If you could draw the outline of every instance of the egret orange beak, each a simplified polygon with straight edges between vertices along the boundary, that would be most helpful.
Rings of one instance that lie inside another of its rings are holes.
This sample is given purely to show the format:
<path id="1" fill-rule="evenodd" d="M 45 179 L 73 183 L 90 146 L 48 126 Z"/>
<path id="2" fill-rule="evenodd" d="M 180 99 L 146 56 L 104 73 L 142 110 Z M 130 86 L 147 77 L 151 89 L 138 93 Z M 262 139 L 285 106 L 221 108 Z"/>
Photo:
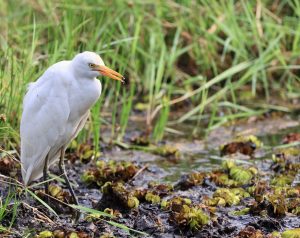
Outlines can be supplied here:
<path id="1" fill-rule="evenodd" d="M 125 83 L 125 77 L 124 77 L 119 73 L 105 66 L 100 65 L 95 67 L 95 70 L 102 74 L 102 75 L 107 76 L 111 78 L 122 82 L 123 83 Z"/>

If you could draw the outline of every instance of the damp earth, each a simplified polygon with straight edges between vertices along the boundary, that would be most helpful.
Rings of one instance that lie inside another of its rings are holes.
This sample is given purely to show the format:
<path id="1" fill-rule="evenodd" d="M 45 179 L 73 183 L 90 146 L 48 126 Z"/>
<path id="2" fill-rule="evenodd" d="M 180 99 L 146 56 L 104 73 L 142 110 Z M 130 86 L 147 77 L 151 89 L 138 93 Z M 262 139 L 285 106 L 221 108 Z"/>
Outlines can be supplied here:
<path id="1" fill-rule="evenodd" d="M 101 143 L 101 153 L 94 153 L 91 145 L 73 143 L 66 153 L 66 164 L 69 177 L 72 182 L 79 200 L 82 216 L 76 224 L 72 220 L 73 208 L 67 205 L 72 203 L 70 195 L 59 176 L 59 170 L 55 166 L 51 168 L 50 205 L 45 207 L 45 196 L 43 192 L 43 184 L 38 183 L 25 191 L 16 181 L 20 178 L 20 165 L 10 155 L 2 156 L 0 169 L 2 184 L 0 188 L 1 204 L 7 207 L 5 214 L 0 214 L 3 228 L 13 226 L 9 233 L 0 230 L 3 237 L 184 237 L 299 237 L 300 214 L 300 186 L 299 173 L 300 163 L 299 150 L 300 138 L 298 121 L 290 118 L 282 117 L 269 118 L 264 116 L 224 126 L 209 132 L 206 136 L 187 139 L 183 136 L 170 136 L 164 141 L 155 145 L 151 144 L 144 135 L 134 130 L 126 135 L 125 143 L 109 146 L 103 139 Z M 288 236 L 290 232 L 295 233 L 295 236 Z M 185 130 L 189 130 L 188 125 Z"/>

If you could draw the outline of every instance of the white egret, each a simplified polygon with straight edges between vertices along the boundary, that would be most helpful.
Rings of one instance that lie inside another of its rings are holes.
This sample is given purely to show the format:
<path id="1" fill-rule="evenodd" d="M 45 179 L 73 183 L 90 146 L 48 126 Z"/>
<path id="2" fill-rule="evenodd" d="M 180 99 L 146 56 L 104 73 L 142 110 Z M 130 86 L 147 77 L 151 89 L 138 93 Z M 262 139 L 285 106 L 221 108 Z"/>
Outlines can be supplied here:
<path id="1" fill-rule="evenodd" d="M 59 168 L 74 200 L 74 203 L 78 205 L 77 199 L 66 174 L 64 164 L 64 154 L 67 147 L 71 140 L 75 138 L 84 125 L 89 115 L 89 110 L 98 99 L 101 93 L 101 82 L 95 78 L 101 75 L 107 76 L 113 79 L 123 82 L 124 77 L 120 74 L 105 66 L 100 56 L 92 52 L 84 52 L 76 55 L 71 61 L 62 61 L 50 66 L 37 81 L 29 84 L 28 90 L 24 98 L 23 105 L 23 110 L 20 128 L 21 144 L 21 153 L 22 175 L 25 185 L 29 184 L 33 181 L 43 176 L 45 181 L 45 191 L 48 195 L 47 169 L 50 165 L 59 160 Z"/>

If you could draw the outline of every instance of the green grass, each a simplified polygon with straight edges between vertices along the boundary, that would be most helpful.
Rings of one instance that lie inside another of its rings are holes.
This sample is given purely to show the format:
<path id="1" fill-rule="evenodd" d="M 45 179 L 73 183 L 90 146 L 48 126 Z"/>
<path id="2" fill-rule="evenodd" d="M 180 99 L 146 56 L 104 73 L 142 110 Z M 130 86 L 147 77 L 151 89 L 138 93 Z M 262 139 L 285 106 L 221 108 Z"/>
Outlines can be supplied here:
<path id="1" fill-rule="evenodd" d="M 36 187 L 46 182 L 43 182 L 34 184 L 30 187 L 26 187 L 18 181 L 14 179 L 10 179 L 8 176 L 1 175 L 0 182 L 10 186 L 7 194 L 3 200 L 0 196 L 0 234 L 16 234 L 22 236 L 16 230 L 12 228 L 17 218 L 17 214 L 18 208 L 21 202 L 18 198 L 20 194 L 28 194 L 34 200 L 38 203 L 45 207 L 47 210 L 58 218 L 57 214 L 50 205 L 49 205 L 33 192 L 32 188 Z M 74 205 L 65 203 L 50 195 L 49 196 L 56 201 L 72 208 L 76 210 L 81 212 L 86 215 L 92 215 L 96 219 L 100 220 L 107 223 L 112 226 L 119 228 L 123 230 L 129 234 L 134 233 L 142 235 L 147 235 L 147 233 L 136 230 L 129 227 L 123 224 L 108 219 L 112 218 L 113 220 L 114 216 L 104 212 L 83 206 L 79 205 Z M 25 237 L 25 233 L 29 233 L 28 236 L 29 236 L 31 232 L 36 233 L 36 230 L 29 230 L 22 234 Z M 5 181 L 8 179 L 10 181 Z M 5 224 L 9 224 L 5 226 Z"/>
<path id="2" fill-rule="evenodd" d="M 19 201 L 17 200 L 16 195 L 13 191 L 12 193 L 9 189 L 7 196 L 6 196 L 3 201 L 1 197 L 0 198 L 0 235 L 3 231 L 5 233 L 9 233 L 15 221 L 17 214 L 17 209 L 19 205 Z M 9 221 L 9 223 L 7 227 L 5 227 L 3 226 L 3 222 L 6 218 L 6 222 Z M 8 217 L 9 215 L 9 219 Z"/>
<path id="3" fill-rule="evenodd" d="M 265 100 L 265 104 L 278 110 L 289 110 L 272 104 L 270 99 L 275 95 L 285 100 L 299 98 L 299 79 L 300 31 L 299 21 L 300 5 L 297 0 L 269 1 L 235 1 L 231 0 L 211 1 L 206 0 L 194 1 L 143 1 L 139 0 L 129 1 L 53 1 L 33 0 L 19 1 L 0 1 L 0 114 L 6 114 L 6 122 L 0 122 L 0 138 L 7 144 L 9 140 L 19 144 L 18 131 L 22 99 L 26 88 L 26 84 L 37 79 L 49 65 L 60 60 L 70 59 L 80 51 L 87 50 L 98 52 L 104 60 L 106 64 L 124 74 L 130 83 L 124 86 L 105 78 L 101 79 L 103 86 L 103 95 L 92 110 L 92 122 L 81 135 L 81 141 L 93 136 L 96 149 L 98 150 L 101 126 L 105 124 L 110 127 L 112 140 L 122 141 L 131 115 L 136 104 L 140 102 L 146 105 L 144 112 L 145 118 L 145 128 L 152 129 L 154 141 L 162 139 L 166 128 L 173 132 L 177 124 L 188 123 L 195 123 L 195 134 L 204 122 L 208 128 L 214 128 L 237 118 L 242 118 L 263 113 L 266 109 L 255 102 L 257 97 Z M 250 92 L 251 99 L 246 102 L 241 98 L 244 91 Z M 99 116 L 104 112 L 110 113 L 111 118 Z M 178 111 L 178 105 L 182 113 L 171 114 Z"/>

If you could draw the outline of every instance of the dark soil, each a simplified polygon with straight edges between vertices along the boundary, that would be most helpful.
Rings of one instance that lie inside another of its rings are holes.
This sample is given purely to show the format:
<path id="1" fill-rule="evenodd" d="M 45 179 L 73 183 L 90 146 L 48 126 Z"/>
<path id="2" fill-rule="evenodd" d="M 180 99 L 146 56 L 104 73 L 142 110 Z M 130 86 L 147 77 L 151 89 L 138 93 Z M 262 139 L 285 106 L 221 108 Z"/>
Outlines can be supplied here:
<path id="1" fill-rule="evenodd" d="M 172 159 L 168 156 L 164 156 L 140 150 L 124 150 L 117 146 L 110 148 L 103 147 L 103 152 L 99 159 L 104 161 L 113 160 L 134 162 L 143 170 L 131 180 L 126 183 L 127 189 L 147 188 L 149 182 L 154 181 L 158 183 L 164 183 L 169 182 L 176 185 L 174 191 L 166 194 L 163 199 L 170 199 L 174 197 L 180 197 L 189 198 L 193 204 L 202 204 L 205 199 L 212 197 L 214 192 L 220 187 L 211 179 L 205 178 L 203 182 L 187 188 L 177 185 L 193 172 L 209 172 L 220 168 L 225 157 L 220 157 L 219 145 L 229 143 L 236 134 L 256 134 L 269 148 L 257 149 L 249 156 L 235 153 L 231 158 L 243 165 L 255 165 L 261 173 L 263 178 L 268 178 L 273 163 L 271 159 L 272 147 L 277 145 L 284 141 L 284 136 L 290 132 L 297 132 L 296 122 L 284 119 L 276 119 L 271 124 L 270 120 L 251 123 L 246 123 L 229 127 L 223 127 L 212 132 L 206 141 L 195 140 L 191 141 L 186 141 L 182 139 L 170 139 L 165 143 L 176 147 L 180 152 L 180 158 Z M 85 170 L 95 167 L 95 163 L 91 161 L 85 165 L 76 158 L 74 164 L 66 160 L 66 166 L 70 180 L 75 184 L 75 192 L 78 196 L 80 205 L 92 208 L 111 208 L 119 213 L 117 217 L 112 220 L 139 231 L 146 232 L 149 237 L 248 237 L 247 232 L 260 232 L 265 237 L 273 237 L 269 234 L 275 231 L 281 232 L 287 229 L 299 227 L 300 217 L 286 212 L 284 216 L 277 217 L 269 212 L 263 213 L 250 213 L 243 215 L 233 215 L 231 211 L 240 211 L 256 200 L 252 197 L 244 198 L 238 205 L 228 206 L 217 206 L 214 211 L 209 212 L 210 220 L 208 224 L 192 230 L 189 226 L 179 225 L 170 218 L 172 211 L 162 209 L 160 204 L 154 204 L 144 201 L 140 202 L 138 208 L 128 209 L 112 197 L 103 195 L 98 185 L 83 183 L 81 176 Z M 71 209 L 54 201 L 50 201 L 50 205 L 59 214 L 58 218 L 39 202 L 28 194 L 20 193 L 16 186 L 6 184 L 2 182 L 0 188 L 0 195 L 3 203 L 9 192 L 15 191 L 17 198 L 11 200 L 7 210 L 12 209 L 14 201 L 21 201 L 17 209 L 16 219 L 12 227 L 12 233 L 0 233 L 0 237 L 33 237 L 41 231 L 50 230 L 61 230 L 65 232 L 65 237 L 73 231 L 80 232 L 77 237 L 99 237 L 105 233 L 112 234 L 117 237 L 143 236 L 136 233 L 126 231 L 111 225 L 100 219 L 82 219 L 76 224 L 72 223 Z M 8 227 L 13 216 L 12 212 L 8 212 L 7 216 L 1 222 L 2 227 Z M 299 173 L 292 186 L 299 189 Z M 54 174 L 60 174 L 55 166 L 50 171 Z M 43 189 L 42 185 L 33 190 Z M 8 170 L 5 175 L 9 176 Z M 285 129 L 292 126 L 292 129 Z"/>

